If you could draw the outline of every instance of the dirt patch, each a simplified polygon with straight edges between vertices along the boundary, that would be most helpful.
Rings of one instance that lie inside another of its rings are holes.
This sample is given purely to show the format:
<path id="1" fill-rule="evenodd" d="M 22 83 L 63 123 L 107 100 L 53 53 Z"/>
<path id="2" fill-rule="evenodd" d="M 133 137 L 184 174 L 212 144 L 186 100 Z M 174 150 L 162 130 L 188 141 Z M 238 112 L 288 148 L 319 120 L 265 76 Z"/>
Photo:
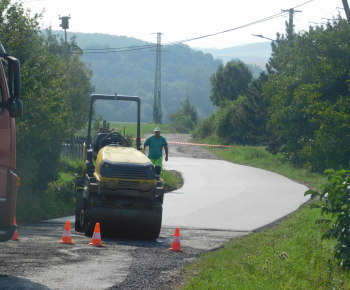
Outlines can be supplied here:
<path id="1" fill-rule="evenodd" d="M 169 160 L 173 157 L 185 157 L 192 158 L 209 159 L 224 160 L 205 149 L 205 146 L 195 145 L 189 145 L 194 142 L 190 134 L 160 134 L 167 139 L 169 150 Z M 152 134 L 147 134 L 146 138 L 150 136 Z M 166 167 L 166 161 L 162 164 Z M 171 142 L 179 142 L 184 144 L 174 143 Z M 147 148 L 146 151 L 147 153 Z"/>

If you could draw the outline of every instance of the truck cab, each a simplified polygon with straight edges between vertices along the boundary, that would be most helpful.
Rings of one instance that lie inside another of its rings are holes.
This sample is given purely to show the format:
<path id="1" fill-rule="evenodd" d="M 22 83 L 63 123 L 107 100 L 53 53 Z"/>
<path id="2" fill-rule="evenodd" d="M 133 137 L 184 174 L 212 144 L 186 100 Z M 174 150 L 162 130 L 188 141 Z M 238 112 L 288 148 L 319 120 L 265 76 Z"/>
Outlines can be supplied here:
<path id="1" fill-rule="evenodd" d="M 16 58 L 12 57 L 6 53 L 0 44 L 0 242 L 11 239 L 16 229 L 14 222 L 17 194 L 17 188 L 20 184 L 20 180 L 14 172 L 16 165 L 16 129 L 15 118 L 21 116 L 22 112 L 22 104 L 19 99 L 20 91 L 20 66 L 19 62 Z"/>

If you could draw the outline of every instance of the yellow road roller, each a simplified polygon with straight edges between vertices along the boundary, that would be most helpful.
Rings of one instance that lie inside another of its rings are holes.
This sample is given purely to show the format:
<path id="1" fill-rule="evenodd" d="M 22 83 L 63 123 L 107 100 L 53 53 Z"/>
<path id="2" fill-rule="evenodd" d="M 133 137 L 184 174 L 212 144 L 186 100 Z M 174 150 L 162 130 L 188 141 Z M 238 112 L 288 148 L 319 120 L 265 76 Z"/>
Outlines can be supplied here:
<path id="1" fill-rule="evenodd" d="M 147 239 L 157 239 L 160 233 L 162 218 L 162 209 L 164 193 L 164 180 L 156 180 L 154 164 L 141 152 L 140 131 L 140 98 L 132 96 L 110 95 L 91 95 L 87 140 L 84 145 L 83 168 L 82 175 L 75 178 L 76 209 L 75 222 L 75 231 L 83 232 L 88 236 L 92 235 L 96 223 L 100 223 L 101 229 L 104 235 L 115 235 L 125 237 Z M 131 147 L 127 139 L 118 132 L 99 133 L 93 141 L 91 132 L 93 112 L 93 105 L 96 100 L 132 101 L 137 103 L 137 127 L 136 148 Z"/>

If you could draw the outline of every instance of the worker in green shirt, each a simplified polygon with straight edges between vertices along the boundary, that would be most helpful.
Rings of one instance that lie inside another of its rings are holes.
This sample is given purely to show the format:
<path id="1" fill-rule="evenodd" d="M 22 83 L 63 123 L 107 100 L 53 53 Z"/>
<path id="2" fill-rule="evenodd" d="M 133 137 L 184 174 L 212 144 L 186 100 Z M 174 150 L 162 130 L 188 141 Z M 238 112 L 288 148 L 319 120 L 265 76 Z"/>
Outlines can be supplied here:
<path id="1" fill-rule="evenodd" d="M 157 127 L 154 130 L 154 135 L 151 136 L 147 138 L 147 139 L 144 143 L 144 145 L 145 149 L 148 145 L 149 147 L 148 158 L 151 160 L 155 167 L 156 178 L 158 179 L 162 169 L 162 164 L 163 156 L 162 154 L 163 150 L 163 146 L 165 150 L 165 161 L 168 161 L 168 144 L 166 140 L 163 136 L 160 135 L 160 129 L 161 128 Z"/>

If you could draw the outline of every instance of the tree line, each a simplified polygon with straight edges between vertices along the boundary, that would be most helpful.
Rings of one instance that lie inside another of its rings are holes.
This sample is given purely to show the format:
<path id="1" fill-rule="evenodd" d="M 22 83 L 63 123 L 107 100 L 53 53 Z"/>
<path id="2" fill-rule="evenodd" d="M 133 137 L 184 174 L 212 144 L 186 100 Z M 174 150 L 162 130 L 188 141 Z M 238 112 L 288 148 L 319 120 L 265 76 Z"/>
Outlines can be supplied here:
<path id="1" fill-rule="evenodd" d="M 251 73 L 246 65 L 239 61 L 228 62 L 226 66 L 220 65 L 210 79 L 212 85 L 210 97 L 211 102 L 218 109 L 209 118 L 202 120 L 195 130 L 194 136 L 202 138 L 213 137 L 226 144 L 253 145 L 265 145 L 270 152 L 276 153 L 280 152 L 296 166 L 316 171 L 322 171 L 331 167 L 336 168 L 349 166 L 350 150 L 349 144 L 350 130 L 349 82 L 350 78 L 350 30 L 347 21 L 339 17 L 322 26 L 310 27 L 308 31 L 288 35 L 288 25 L 285 34 L 277 34 L 276 40 L 272 42 L 272 54 L 266 67 L 268 71 L 260 74 L 259 78 L 253 80 Z"/>
<path id="2" fill-rule="evenodd" d="M 23 116 L 16 120 L 17 130 L 17 172 L 21 179 L 21 185 L 18 191 L 18 208 L 29 206 L 25 202 L 36 196 L 44 196 L 49 183 L 58 179 L 60 153 L 62 149 L 62 143 L 72 132 L 85 126 L 89 107 L 89 97 L 94 90 L 91 82 L 92 72 L 81 59 L 81 51 L 73 37 L 68 43 L 70 69 L 68 74 L 66 59 L 66 45 L 63 39 L 53 34 L 49 28 L 44 33 L 40 24 L 41 14 L 30 15 L 30 12 L 25 10 L 20 2 L 10 4 L 10 0 L 3 0 L 0 5 L 0 39 L 7 52 L 19 59 L 21 64 L 22 90 L 21 98 L 24 109 Z M 69 101 L 69 93 L 72 97 L 72 105 Z"/>
<path id="3" fill-rule="evenodd" d="M 89 64 L 94 73 L 92 80 L 96 88 L 96 92 L 106 94 L 113 94 L 135 95 L 141 98 L 142 113 L 141 118 L 142 122 L 149 122 L 153 120 L 153 108 L 155 77 L 156 57 L 155 46 L 150 43 L 129 37 L 100 34 L 74 33 L 68 33 L 68 37 L 75 34 L 78 45 L 83 49 L 83 61 Z M 187 45 L 181 43 L 162 47 L 161 64 L 161 86 L 163 123 L 169 123 L 171 114 L 175 113 L 181 102 L 185 101 L 186 96 L 189 95 L 200 116 L 204 118 L 208 117 L 215 109 L 208 97 L 210 93 L 210 78 L 222 61 L 214 58 L 211 54 L 192 49 Z M 121 104 L 115 105 L 104 103 L 96 106 L 98 112 L 102 112 L 107 119 L 118 121 L 134 121 L 135 117 L 134 108 L 129 104 Z M 254 65 L 249 65 L 256 77 L 262 71 L 261 67 Z M 119 47 L 124 47 L 126 51 L 110 52 Z M 147 49 L 138 49 L 143 46 L 147 46 Z M 56 31 L 62 35 L 63 31 Z M 138 48 L 133 51 L 133 47 Z"/>

